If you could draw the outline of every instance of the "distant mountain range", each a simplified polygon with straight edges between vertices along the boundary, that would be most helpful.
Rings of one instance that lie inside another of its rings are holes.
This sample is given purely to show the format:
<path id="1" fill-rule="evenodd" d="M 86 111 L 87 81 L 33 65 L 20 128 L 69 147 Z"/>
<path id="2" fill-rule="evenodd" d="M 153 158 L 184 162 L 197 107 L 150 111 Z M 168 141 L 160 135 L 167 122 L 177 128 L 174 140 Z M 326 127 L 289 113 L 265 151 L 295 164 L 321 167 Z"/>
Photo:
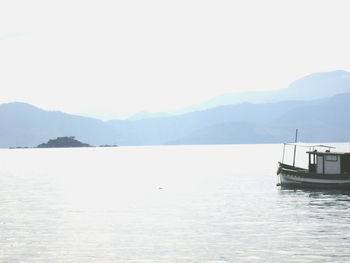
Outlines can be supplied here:
<path id="1" fill-rule="evenodd" d="M 0 105 L 0 147 L 34 147 L 41 143 L 57 137 L 72 136 L 91 145 L 113 144 L 122 145 L 204 144 L 259 143 L 276 143 L 293 140 L 295 128 L 299 128 L 301 140 L 307 142 L 329 142 L 350 141 L 350 73 L 343 71 L 314 74 L 292 83 L 289 88 L 281 91 L 261 93 L 261 96 L 256 95 L 249 97 L 251 101 L 269 99 L 273 102 L 250 102 L 231 104 L 174 116 L 164 116 L 145 119 L 103 121 L 96 119 L 72 115 L 56 111 L 46 111 L 25 103 L 9 103 Z M 304 98 L 296 100 L 298 96 Z"/>
<path id="2" fill-rule="evenodd" d="M 350 109 L 350 93 L 346 93 L 337 95 L 328 99 L 323 99 L 306 102 L 297 101 L 283 102 L 267 104 L 251 104 L 249 108 L 257 113 L 256 119 L 252 118 L 246 121 L 228 121 L 224 123 L 214 124 L 210 126 L 199 129 L 184 137 L 173 141 L 172 144 L 226 144 L 239 143 L 243 144 L 250 143 L 278 143 L 292 141 L 294 137 L 295 128 L 299 128 L 299 138 L 305 142 L 343 142 L 350 141 L 350 116 L 348 113 Z M 264 113 L 265 108 L 271 110 L 268 114 L 268 119 Z M 276 106 L 280 108 L 279 112 L 271 112 Z M 264 118 L 258 118 L 261 113 Z"/>
<path id="3" fill-rule="evenodd" d="M 102 121 L 95 119 L 72 115 L 55 111 L 46 111 L 25 103 L 9 103 L 0 105 L 0 147 L 34 147 L 41 143 L 58 137 L 69 136 L 74 136 L 78 139 L 93 145 L 99 145 L 103 144 L 107 141 L 116 145 L 119 137 L 118 132 L 109 125 Z"/>
<path id="4" fill-rule="evenodd" d="M 219 106 L 242 103 L 244 102 L 259 103 L 268 103 L 289 100 L 311 100 L 325 98 L 333 96 L 337 94 L 346 93 L 350 93 L 350 72 L 340 70 L 335 71 L 316 73 L 308 75 L 295 81 L 289 85 L 289 87 L 278 90 L 256 91 L 229 93 L 220 95 L 200 104 L 187 108 L 179 110 L 174 114 L 181 114 L 213 108 Z"/>
<path id="5" fill-rule="evenodd" d="M 109 121 L 108 123 L 121 133 L 127 135 L 119 142 L 124 145 L 177 144 L 219 144 L 242 143 L 275 143 L 292 140 L 296 128 L 299 128 L 302 140 L 311 142 L 322 141 L 350 141 L 350 117 L 348 113 L 350 109 L 350 93 L 343 93 L 330 98 L 308 101 L 289 101 L 261 104 L 244 103 L 218 107 L 203 111 L 199 111 L 178 116 L 142 120 L 134 122 L 126 121 Z"/>

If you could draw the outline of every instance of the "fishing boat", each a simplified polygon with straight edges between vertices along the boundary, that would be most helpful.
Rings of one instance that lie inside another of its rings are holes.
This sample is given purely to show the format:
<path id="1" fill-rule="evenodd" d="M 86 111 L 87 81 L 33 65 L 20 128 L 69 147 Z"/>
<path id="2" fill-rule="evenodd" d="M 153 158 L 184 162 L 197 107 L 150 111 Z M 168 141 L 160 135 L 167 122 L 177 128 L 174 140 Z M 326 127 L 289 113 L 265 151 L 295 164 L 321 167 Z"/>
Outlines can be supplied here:
<path id="1" fill-rule="evenodd" d="M 295 142 L 296 143 L 284 143 L 282 162 L 279 162 L 278 167 L 277 174 L 279 177 L 279 183 L 282 187 L 313 188 L 323 188 L 327 189 L 332 188 L 350 189 L 350 152 L 337 152 L 332 150 L 336 148 L 335 147 L 324 145 L 316 145 L 299 143 Z M 306 154 L 308 157 L 308 167 L 306 168 L 296 166 L 295 163 L 296 151 L 297 147 L 307 147 Z M 284 161 L 286 146 L 290 145 L 294 147 L 294 155 L 292 164 L 288 164 Z"/>

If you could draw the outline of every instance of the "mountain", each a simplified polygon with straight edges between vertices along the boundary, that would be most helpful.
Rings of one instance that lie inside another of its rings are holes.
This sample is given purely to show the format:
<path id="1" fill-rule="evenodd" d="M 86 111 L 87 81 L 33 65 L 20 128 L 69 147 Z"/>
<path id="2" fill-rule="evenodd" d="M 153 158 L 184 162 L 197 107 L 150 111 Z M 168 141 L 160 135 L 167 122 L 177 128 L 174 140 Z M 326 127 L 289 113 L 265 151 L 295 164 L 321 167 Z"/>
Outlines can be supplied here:
<path id="1" fill-rule="evenodd" d="M 95 119 L 72 115 L 56 111 L 46 111 L 25 103 L 8 103 L 0 105 L 0 147 L 34 147 L 43 142 L 53 138 L 67 136 L 74 136 L 79 140 L 95 145 L 110 143 L 117 144 L 118 133 L 111 127 L 102 121 Z"/>
<path id="2" fill-rule="evenodd" d="M 292 83 L 287 89 L 271 92 L 262 92 L 263 96 L 256 95 L 256 100 L 278 100 L 273 102 L 246 102 L 221 106 L 180 115 L 151 117 L 152 118 L 127 120 L 116 120 L 105 122 L 97 119 L 68 114 L 57 111 L 46 111 L 25 103 L 9 103 L 0 105 L 0 147 L 33 147 L 51 138 L 71 136 L 75 136 L 77 140 L 85 142 L 91 145 L 160 145 L 169 144 L 207 144 L 238 143 L 270 143 L 288 141 L 294 137 L 295 128 L 299 128 L 302 140 L 311 142 L 320 141 L 349 141 L 350 134 L 350 92 L 324 98 L 333 94 L 350 90 L 350 73 L 343 71 L 332 72 L 313 74 Z M 310 99 L 314 96 L 319 99 Z"/>
<path id="3" fill-rule="evenodd" d="M 159 118 L 147 119 L 136 121 L 109 121 L 108 124 L 114 127 L 119 133 L 124 135 L 122 140 L 119 141 L 119 145 L 156 145 L 165 144 L 171 141 L 175 141 L 196 131 L 203 128 L 218 124 L 230 122 L 268 122 L 281 116 L 289 110 L 308 104 L 308 102 L 298 101 L 287 102 L 270 104 L 257 104 L 247 103 L 217 107 L 217 108 L 164 118 Z"/>
<path id="4" fill-rule="evenodd" d="M 222 106 L 207 110 L 194 112 L 177 116 L 145 119 L 133 121 L 119 120 L 105 122 L 95 119 L 72 115 L 55 111 L 46 111 L 24 103 L 12 103 L 0 105 L 0 147 L 33 147 L 44 141 L 57 137 L 74 136 L 79 140 L 92 145 L 110 144 L 127 145 L 154 145 L 177 144 L 218 144 L 241 143 L 278 143 L 291 140 L 294 135 L 295 128 L 299 128 L 301 140 L 310 142 L 321 141 L 348 141 L 350 137 L 350 93 L 345 93 L 330 98 L 307 101 L 288 101 L 262 104 L 246 103 Z"/>
<path id="5" fill-rule="evenodd" d="M 285 111 L 280 116 L 269 121 L 261 122 L 230 122 L 212 125 L 199 129 L 188 135 L 180 139 L 169 142 L 168 144 L 214 144 L 249 143 L 278 143 L 292 140 L 293 138 L 295 129 L 298 128 L 302 140 L 306 142 L 341 142 L 350 141 L 350 116 L 348 113 L 350 110 L 350 92 L 344 94 L 340 94 L 328 99 L 316 100 Z M 283 105 L 283 103 L 278 103 L 270 105 Z M 255 109 L 257 111 L 262 104 Z"/>
<path id="6" fill-rule="evenodd" d="M 243 103 L 243 102 L 258 103 L 266 103 L 290 100 L 312 100 L 330 97 L 338 94 L 350 92 L 350 72 L 340 70 L 336 70 L 338 71 L 324 72 L 311 74 L 297 80 L 292 83 L 287 87 L 279 90 L 261 91 L 254 91 L 234 93 L 229 93 L 220 95 L 200 104 L 177 111 L 176 114 L 183 114 L 191 112 L 213 108 L 218 106 Z"/>
<path id="7" fill-rule="evenodd" d="M 347 140 L 350 135 L 349 117 L 348 113 L 350 109 L 350 94 L 346 93 L 327 99 L 322 99 L 310 101 L 288 101 L 262 104 L 244 103 L 218 107 L 203 111 L 199 111 L 177 116 L 136 121 L 113 121 L 107 122 L 121 134 L 124 134 L 123 140 L 119 141 L 119 145 L 149 145 L 172 144 L 201 144 L 224 143 L 266 143 L 287 141 L 293 138 L 295 127 L 305 131 L 305 139 L 309 141 L 342 141 Z"/>

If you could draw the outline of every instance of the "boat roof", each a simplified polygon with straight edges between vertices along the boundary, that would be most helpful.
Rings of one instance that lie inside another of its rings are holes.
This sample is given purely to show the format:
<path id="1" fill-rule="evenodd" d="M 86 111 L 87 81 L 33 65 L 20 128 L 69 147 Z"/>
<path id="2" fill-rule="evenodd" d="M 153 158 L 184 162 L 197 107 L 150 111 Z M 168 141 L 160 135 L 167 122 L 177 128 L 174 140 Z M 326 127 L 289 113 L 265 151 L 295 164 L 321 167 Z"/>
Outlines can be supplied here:
<path id="1" fill-rule="evenodd" d="M 309 148 L 309 151 L 305 152 L 309 154 L 324 155 L 350 155 L 350 152 L 330 152 L 330 149 L 334 149 L 337 148 L 332 146 L 320 144 L 314 144 L 299 142 L 295 143 L 284 143 L 284 145 L 291 145 L 300 147 L 304 147 Z M 317 152 L 317 148 L 327 148 L 326 150 L 318 151 Z"/>
<path id="2" fill-rule="evenodd" d="M 307 151 L 306 153 L 310 154 L 323 155 L 350 155 L 350 152 L 333 152 L 327 151 L 323 152 L 313 151 Z"/>
<path id="3" fill-rule="evenodd" d="M 291 145 L 301 147 L 314 148 L 318 148 L 318 147 L 322 148 L 326 148 L 330 149 L 333 148 L 337 148 L 332 146 L 319 144 L 314 144 L 299 142 L 295 143 L 291 142 L 293 143 L 284 143 L 284 145 Z"/>

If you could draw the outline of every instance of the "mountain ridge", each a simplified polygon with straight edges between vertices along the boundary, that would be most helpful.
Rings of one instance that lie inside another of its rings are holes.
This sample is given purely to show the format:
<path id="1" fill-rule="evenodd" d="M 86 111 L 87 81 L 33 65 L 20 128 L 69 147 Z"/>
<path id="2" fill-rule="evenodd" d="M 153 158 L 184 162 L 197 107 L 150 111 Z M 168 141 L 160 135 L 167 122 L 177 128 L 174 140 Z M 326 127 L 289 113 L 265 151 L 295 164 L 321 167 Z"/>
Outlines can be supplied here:
<path id="1" fill-rule="evenodd" d="M 308 101 L 288 101 L 262 104 L 246 103 L 221 106 L 211 109 L 176 116 L 147 119 L 135 121 L 119 120 L 104 122 L 100 120 L 73 115 L 55 111 L 45 111 L 26 103 L 0 104 L 0 147 L 32 147 L 53 137 L 73 136 L 92 145 L 110 144 L 127 145 L 152 145 L 234 143 L 275 143 L 284 141 L 292 137 L 295 127 L 303 130 L 304 138 L 310 141 L 331 140 L 335 141 L 348 140 L 350 136 L 350 118 L 347 113 L 350 107 L 350 93 L 335 95 L 331 98 Z"/>
<path id="2" fill-rule="evenodd" d="M 87 141 L 92 144 L 104 144 L 106 140 L 110 141 L 117 136 L 113 128 L 106 124 L 102 121 L 97 119 L 64 113 L 59 111 L 46 111 L 27 103 L 19 102 L 0 104 L 0 147 L 34 147 L 39 144 L 52 138 L 68 136 L 74 136 L 83 141 Z"/>
<path id="3" fill-rule="evenodd" d="M 246 102 L 236 104 L 222 105 L 212 108 L 177 115 L 156 117 L 137 120 L 120 120 L 102 121 L 98 119 L 73 115 L 58 111 L 46 111 L 27 103 L 17 102 L 0 104 L 0 147 L 33 147 L 52 138 L 68 136 L 74 136 L 79 140 L 92 145 L 149 145 L 233 143 L 269 143 L 289 140 L 293 135 L 295 128 L 303 130 L 304 138 L 309 141 L 322 140 L 345 141 L 350 139 L 350 120 L 348 114 L 350 107 L 350 73 L 345 71 L 334 71 L 326 74 L 328 81 L 323 85 L 325 73 L 314 74 L 307 76 L 292 83 L 288 89 L 294 91 L 284 96 L 288 99 L 281 101 L 264 103 Z M 331 89 L 328 94 L 349 90 L 349 93 L 338 94 L 324 98 L 325 92 L 320 92 L 322 98 L 310 100 L 297 100 L 291 95 L 304 93 L 309 97 L 318 90 L 321 84 L 323 90 Z"/>
<path id="4" fill-rule="evenodd" d="M 296 128 L 300 130 L 303 141 L 314 142 L 330 141 L 335 142 L 341 142 L 350 141 L 350 117 L 347 113 L 350 107 L 350 93 L 343 93 L 327 99 L 320 99 L 311 104 L 307 104 L 287 111 L 277 118 L 267 122 L 242 122 L 236 121 L 212 125 L 198 130 L 178 140 L 168 142 L 167 144 L 195 144 L 199 143 L 204 144 L 258 143 L 278 143 L 290 141 Z M 223 136 L 228 133 L 230 136 Z M 246 137 L 247 133 L 251 136 Z"/>
<path id="5" fill-rule="evenodd" d="M 213 108 L 218 106 L 242 103 L 246 102 L 257 103 L 265 103 L 289 100 L 312 100 L 330 97 L 340 93 L 346 93 L 350 92 L 350 72 L 342 70 L 334 70 L 336 71 L 324 72 L 319 72 L 307 75 L 294 81 L 286 88 L 276 90 L 256 91 L 238 92 L 221 94 L 202 103 L 176 111 L 176 114 L 183 114 L 191 112 Z"/>

